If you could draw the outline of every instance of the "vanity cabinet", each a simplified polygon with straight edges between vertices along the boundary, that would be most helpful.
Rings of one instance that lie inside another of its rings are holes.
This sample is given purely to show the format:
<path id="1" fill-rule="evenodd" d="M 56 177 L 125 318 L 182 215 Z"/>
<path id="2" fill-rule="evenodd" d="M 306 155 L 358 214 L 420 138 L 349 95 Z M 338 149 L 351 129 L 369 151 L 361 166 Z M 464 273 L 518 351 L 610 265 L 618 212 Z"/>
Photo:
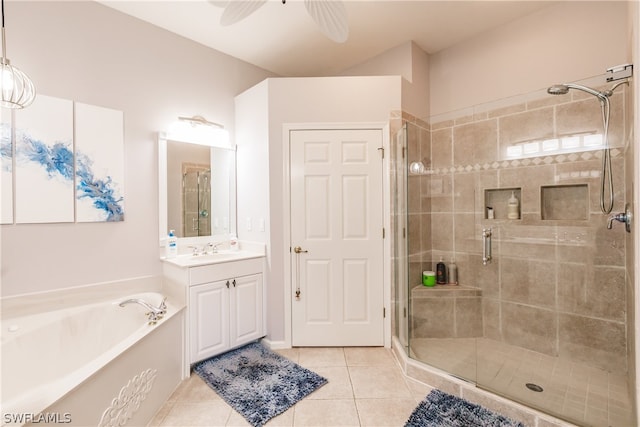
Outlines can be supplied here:
<path id="1" fill-rule="evenodd" d="M 190 287 L 189 296 L 189 312 L 190 364 L 199 361 L 257 339 L 263 336 L 262 308 L 263 294 L 263 286 L 262 273 L 219 280 Z"/>
<path id="2" fill-rule="evenodd" d="M 174 284 L 173 288 L 179 288 L 187 306 L 187 320 L 185 326 L 185 340 L 184 344 L 185 374 L 189 372 L 189 365 L 240 346 L 265 336 L 263 267 L 264 263 L 264 254 L 253 255 L 242 258 L 208 264 L 188 265 L 180 264 L 180 260 L 168 260 L 164 262 L 163 269 L 165 280 Z"/>

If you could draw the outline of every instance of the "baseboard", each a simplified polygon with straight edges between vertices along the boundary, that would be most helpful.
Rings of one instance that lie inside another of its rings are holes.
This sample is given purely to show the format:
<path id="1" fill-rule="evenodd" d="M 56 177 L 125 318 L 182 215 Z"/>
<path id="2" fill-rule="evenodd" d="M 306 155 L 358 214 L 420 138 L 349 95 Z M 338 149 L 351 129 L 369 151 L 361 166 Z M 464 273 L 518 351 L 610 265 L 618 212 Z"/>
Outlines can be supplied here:
<path id="1" fill-rule="evenodd" d="M 284 341 L 273 341 L 268 338 L 269 337 L 264 337 L 261 342 L 265 344 L 268 348 L 274 350 L 283 349 L 287 349 L 291 348 L 291 345 L 289 345 Z"/>

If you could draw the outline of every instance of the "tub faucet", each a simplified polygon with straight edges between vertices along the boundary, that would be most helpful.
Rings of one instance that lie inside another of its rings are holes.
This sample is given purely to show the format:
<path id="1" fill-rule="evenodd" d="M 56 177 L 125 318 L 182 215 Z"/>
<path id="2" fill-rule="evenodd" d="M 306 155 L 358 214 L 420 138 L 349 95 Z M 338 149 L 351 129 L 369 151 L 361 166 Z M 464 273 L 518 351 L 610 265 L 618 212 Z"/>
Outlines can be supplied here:
<path id="1" fill-rule="evenodd" d="M 155 324 L 158 320 L 162 319 L 166 313 L 167 306 L 166 305 L 166 296 L 161 302 L 160 306 L 156 307 L 141 299 L 137 298 L 128 299 L 119 303 L 120 308 L 126 305 L 134 303 L 141 305 L 150 311 L 145 314 L 148 316 L 149 324 L 151 325 Z"/>

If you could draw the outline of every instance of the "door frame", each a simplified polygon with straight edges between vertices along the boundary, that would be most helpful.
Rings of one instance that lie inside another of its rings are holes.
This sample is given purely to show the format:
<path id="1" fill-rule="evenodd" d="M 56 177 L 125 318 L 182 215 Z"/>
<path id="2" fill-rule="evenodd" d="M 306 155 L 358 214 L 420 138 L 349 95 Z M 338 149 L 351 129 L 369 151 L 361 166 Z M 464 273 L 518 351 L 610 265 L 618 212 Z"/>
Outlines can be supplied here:
<path id="1" fill-rule="evenodd" d="M 383 240 L 383 302 L 386 314 L 383 320 L 383 327 L 384 347 L 390 348 L 391 344 L 391 320 L 392 316 L 391 297 L 391 256 L 390 179 L 390 128 L 388 122 L 342 122 L 332 123 L 321 122 L 317 123 L 286 123 L 282 125 L 283 169 L 283 198 L 282 203 L 283 221 L 286 225 L 283 229 L 283 240 L 286 251 L 286 245 L 291 245 L 291 234 L 290 225 L 291 221 L 290 162 L 290 132 L 295 131 L 324 130 L 380 130 L 382 135 L 382 145 L 385 154 L 382 162 L 383 186 L 383 226 L 386 231 L 386 236 Z M 292 345 L 292 303 L 291 296 L 293 291 L 292 284 L 292 269 L 291 256 L 284 255 L 284 327 L 285 337 L 284 344 L 289 349 Z"/>

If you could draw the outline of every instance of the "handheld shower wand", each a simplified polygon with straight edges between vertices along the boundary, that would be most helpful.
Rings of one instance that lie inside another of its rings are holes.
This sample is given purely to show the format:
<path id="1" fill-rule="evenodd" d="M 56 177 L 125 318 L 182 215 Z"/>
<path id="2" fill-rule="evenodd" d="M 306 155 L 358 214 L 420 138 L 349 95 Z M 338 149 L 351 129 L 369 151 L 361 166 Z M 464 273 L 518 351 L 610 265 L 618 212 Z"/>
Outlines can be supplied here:
<path id="1" fill-rule="evenodd" d="M 610 102 L 609 98 L 617 87 L 623 84 L 629 84 L 626 80 L 616 84 L 609 89 L 601 92 L 585 86 L 570 83 L 555 85 L 548 88 L 547 92 L 552 95 L 562 95 L 566 94 L 572 89 L 583 91 L 597 97 L 600 102 L 603 122 L 603 149 L 601 179 L 600 194 L 600 207 L 602 212 L 607 214 L 612 211 L 614 203 L 614 193 L 610 151 L 608 141 L 610 114 Z M 608 188 L 609 198 L 608 203 L 605 199 L 605 193 Z"/>

